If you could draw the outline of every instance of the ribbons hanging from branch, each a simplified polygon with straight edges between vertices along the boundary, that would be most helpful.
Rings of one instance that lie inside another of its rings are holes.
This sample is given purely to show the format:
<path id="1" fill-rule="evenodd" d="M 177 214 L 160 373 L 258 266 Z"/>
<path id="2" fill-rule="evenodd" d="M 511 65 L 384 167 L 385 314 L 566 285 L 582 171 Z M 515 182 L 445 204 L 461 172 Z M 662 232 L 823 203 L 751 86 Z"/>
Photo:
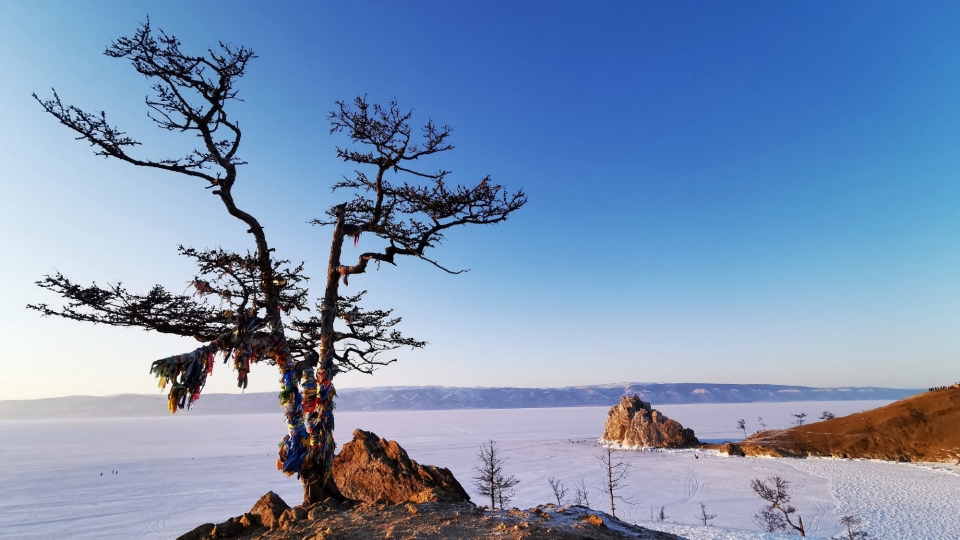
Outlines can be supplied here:
<path id="1" fill-rule="evenodd" d="M 214 360 L 217 349 L 216 345 L 212 344 L 197 349 L 189 353 L 178 355 L 155 361 L 151 365 L 150 372 L 158 378 L 158 384 L 159 388 L 165 388 L 168 383 L 172 384 L 168 397 L 168 407 L 171 413 L 175 413 L 177 409 L 190 408 L 193 402 L 199 399 L 200 393 L 206 382 L 207 376 L 212 373 Z"/>
<path id="2" fill-rule="evenodd" d="M 238 386 L 246 388 L 251 364 L 268 359 L 275 361 L 280 372 L 281 389 L 279 399 L 287 421 L 288 432 L 279 445 L 278 469 L 288 475 L 320 474 L 323 481 L 327 479 L 335 450 L 333 410 L 336 393 L 332 380 L 337 371 L 331 350 L 322 355 L 310 350 L 302 362 L 295 362 L 287 346 L 282 326 L 267 334 L 255 331 L 265 322 L 255 317 L 250 320 L 239 323 L 234 331 L 223 335 L 212 342 L 189 353 L 169 357 L 152 362 L 150 372 L 157 377 L 160 388 L 172 385 L 168 395 L 168 407 L 173 414 L 179 409 L 189 409 L 199 397 L 208 377 L 212 372 L 215 356 L 222 352 L 226 360 L 231 357 L 238 376 Z"/>
<path id="3" fill-rule="evenodd" d="M 261 361 L 270 356 L 275 349 L 282 348 L 285 342 L 282 329 L 278 328 L 269 334 L 258 334 L 254 331 L 264 323 L 261 319 L 254 317 L 240 325 L 231 333 L 222 335 L 210 343 L 189 353 L 173 356 L 155 361 L 151 364 L 150 373 L 158 377 L 158 387 L 165 388 L 168 383 L 172 385 L 168 395 L 168 407 L 173 414 L 179 409 L 190 408 L 193 402 L 197 400 L 206 382 L 207 375 L 212 373 L 215 355 L 222 351 L 226 359 L 232 356 L 238 376 L 238 387 L 247 388 L 247 378 L 251 363 Z"/>

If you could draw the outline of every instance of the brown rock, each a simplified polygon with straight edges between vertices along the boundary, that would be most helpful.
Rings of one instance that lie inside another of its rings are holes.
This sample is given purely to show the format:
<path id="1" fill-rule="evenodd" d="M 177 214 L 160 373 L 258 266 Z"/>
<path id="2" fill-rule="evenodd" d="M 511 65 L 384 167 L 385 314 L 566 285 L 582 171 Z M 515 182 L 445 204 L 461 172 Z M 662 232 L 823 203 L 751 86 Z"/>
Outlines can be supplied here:
<path id="1" fill-rule="evenodd" d="M 635 394 L 633 397 L 622 396 L 620 403 L 610 409 L 601 442 L 614 443 L 629 447 L 685 448 L 700 445 L 692 429 L 685 428 L 678 422 L 668 418 L 658 411 L 653 409 L 650 404 L 643 401 Z"/>
<path id="2" fill-rule="evenodd" d="M 605 527 L 605 525 L 602 518 L 597 515 L 593 514 L 589 514 L 582 520 L 585 522 L 592 525 L 600 527 Z"/>
<path id="3" fill-rule="evenodd" d="M 211 538 L 227 538 L 235 536 L 242 532 L 244 530 L 244 526 L 240 522 L 240 518 L 231 518 L 226 521 L 216 525 L 210 533 Z"/>
<path id="4" fill-rule="evenodd" d="M 216 526 L 211 523 L 207 523 L 201 525 L 190 531 L 178 537 L 176 540 L 202 540 L 204 537 L 209 536 Z"/>
<path id="5" fill-rule="evenodd" d="M 410 459 L 405 450 L 394 441 L 382 439 L 372 433 L 358 429 L 353 433 L 354 440 L 344 445 L 341 451 L 334 459 L 332 465 L 333 478 L 340 492 L 347 498 L 367 502 L 379 501 L 394 504 L 410 501 L 415 503 L 434 502 L 456 502 L 469 501 L 469 496 L 448 469 L 421 465 Z"/>
<path id="6" fill-rule="evenodd" d="M 725 443 L 720 445 L 719 450 L 722 453 L 732 456 L 745 457 L 745 452 L 738 444 L 734 443 Z"/>
<path id="7" fill-rule="evenodd" d="M 261 524 L 265 527 L 271 528 L 275 526 L 282 513 L 290 507 L 274 492 L 270 491 L 259 499 L 252 508 L 250 513 L 258 517 Z"/>
<path id="8" fill-rule="evenodd" d="M 295 506 L 287 509 L 282 512 L 277 521 L 279 528 L 283 529 L 287 529 L 295 522 L 307 517 L 308 513 L 305 509 L 299 506 Z"/>

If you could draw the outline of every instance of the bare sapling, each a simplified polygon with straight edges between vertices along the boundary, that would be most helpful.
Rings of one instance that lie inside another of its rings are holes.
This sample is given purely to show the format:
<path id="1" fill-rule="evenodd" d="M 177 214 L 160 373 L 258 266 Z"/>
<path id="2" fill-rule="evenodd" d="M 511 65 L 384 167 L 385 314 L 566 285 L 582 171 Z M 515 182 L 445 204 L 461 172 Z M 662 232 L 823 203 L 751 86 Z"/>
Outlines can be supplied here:
<path id="1" fill-rule="evenodd" d="M 711 521 L 718 516 L 715 514 L 708 514 L 705 508 L 705 504 L 701 502 L 700 504 L 701 514 L 697 516 L 697 518 L 703 526 L 709 526 Z"/>
<path id="2" fill-rule="evenodd" d="M 559 478 L 552 476 L 548 478 L 549 484 L 557 501 L 558 506 L 563 505 L 563 499 L 566 495 L 568 491 Z"/>
<path id="3" fill-rule="evenodd" d="M 795 414 L 791 415 L 794 416 L 797 420 L 793 423 L 798 426 L 798 427 L 804 425 L 807 414 L 805 413 L 801 413 L 799 414 Z"/>
<path id="4" fill-rule="evenodd" d="M 588 508 L 590 508 L 589 501 L 588 489 L 583 479 L 579 479 L 575 485 L 574 504 Z"/>
<path id="5" fill-rule="evenodd" d="M 658 521 L 663 522 L 669 517 L 665 514 L 665 507 L 661 505 L 659 512 L 657 516 Z"/>
<path id="6" fill-rule="evenodd" d="M 841 517 L 840 522 L 847 530 L 835 539 L 838 540 L 856 540 L 869 538 L 869 534 L 866 532 L 859 529 L 859 528 L 863 521 L 858 517 L 850 515 Z"/>
<path id="7" fill-rule="evenodd" d="M 519 479 L 514 475 L 505 476 L 503 470 L 506 459 L 501 456 L 500 450 L 493 439 L 480 446 L 480 452 L 476 455 L 480 463 L 475 468 L 474 485 L 481 496 L 490 498 L 490 509 L 503 508 L 511 499 L 515 493 L 512 488 L 519 483 Z"/>
<path id="8" fill-rule="evenodd" d="M 758 422 L 761 428 L 761 431 L 765 431 L 766 429 L 766 425 L 764 422 L 762 417 L 758 417 Z"/>
<path id="9" fill-rule="evenodd" d="M 744 434 L 744 438 L 748 437 L 747 436 L 746 429 L 746 424 L 745 419 L 741 419 L 737 421 L 737 427 L 742 430 Z"/>
<path id="10" fill-rule="evenodd" d="M 762 526 L 767 525 L 766 530 L 771 533 L 781 528 L 771 529 L 772 525 L 780 522 L 772 517 L 778 511 L 786 525 L 801 535 L 805 537 L 805 530 L 802 519 L 796 512 L 796 508 L 789 504 L 791 498 L 788 487 L 790 482 L 778 476 L 768 478 L 766 482 L 759 479 L 753 479 L 750 486 L 760 498 L 770 504 L 753 517 Z M 794 514 L 798 520 L 796 524 L 790 519 Z"/>
<path id="11" fill-rule="evenodd" d="M 616 510 L 615 499 L 625 500 L 616 493 L 626 486 L 626 480 L 629 470 L 629 464 L 622 459 L 622 457 L 614 455 L 614 449 L 607 447 L 597 458 L 600 460 L 605 482 L 602 486 L 602 490 L 609 497 L 610 511 L 611 515 L 616 517 Z"/>
<path id="12" fill-rule="evenodd" d="M 785 530 L 787 526 L 782 514 L 778 511 L 769 507 L 764 507 L 754 515 L 754 520 L 761 529 L 765 532 L 775 532 Z"/>

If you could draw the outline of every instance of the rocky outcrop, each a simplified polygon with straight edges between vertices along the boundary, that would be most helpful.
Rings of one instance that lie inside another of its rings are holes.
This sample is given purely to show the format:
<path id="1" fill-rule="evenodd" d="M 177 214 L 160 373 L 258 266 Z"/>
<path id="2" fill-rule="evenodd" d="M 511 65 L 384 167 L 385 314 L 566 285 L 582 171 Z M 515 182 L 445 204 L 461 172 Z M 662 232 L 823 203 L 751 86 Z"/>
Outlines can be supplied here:
<path id="1" fill-rule="evenodd" d="M 332 464 L 332 472 L 335 483 L 345 498 L 367 502 L 384 502 L 392 504 L 407 502 L 421 503 L 428 502 L 467 502 L 471 498 L 448 469 L 419 464 L 409 458 L 406 451 L 394 441 L 382 439 L 373 433 L 357 429 L 353 434 L 354 440 L 344 445 Z"/>
<path id="2" fill-rule="evenodd" d="M 276 494 L 270 491 L 259 499 L 254 505 L 249 512 L 215 525 L 211 523 L 201 525 L 177 538 L 177 540 L 212 540 L 237 537 L 239 536 L 247 538 L 260 531 L 278 526 L 282 523 L 282 517 L 295 510 L 300 511 L 296 515 L 300 517 L 306 516 L 306 512 L 299 507 L 292 509 Z"/>
<path id="3" fill-rule="evenodd" d="M 658 411 L 653 409 L 650 404 L 643 401 L 635 395 L 630 397 L 622 397 L 619 404 L 610 409 L 601 442 L 606 443 L 613 443 L 628 447 L 686 448 L 700 445 L 692 429 L 685 428 L 678 422 L 668 418 Z"/>
<path id="4" fill-rule="evenodd" d="M 627 523 L 605 513 L 580 506 L 543 505 L 526 510 L 485 510 L 467 502 L 387 505 L 364 503 L 345 509 L 333 502 L 334 507 L 327 506 L 326 502 L 285 510 L 273 528 L 249 527 L 236 534 L 224 527 L 223 533 L 232 533 L 224 537 L 213 531 L 213 525 L 204 526 L 203 540 L 345 540 L 376 539 L 453 538 L 464 540 L 683 540 L 677 536 Z"/>
<path id="5" fill-rule="evenodd" d="M 251 509 L 249 513 L 255 516 L 261 525 L 265 527 L 273 527 L 284 511 L 290 508 L 288 504 L 274 492 L 270 491 L 259 499 Z"/>

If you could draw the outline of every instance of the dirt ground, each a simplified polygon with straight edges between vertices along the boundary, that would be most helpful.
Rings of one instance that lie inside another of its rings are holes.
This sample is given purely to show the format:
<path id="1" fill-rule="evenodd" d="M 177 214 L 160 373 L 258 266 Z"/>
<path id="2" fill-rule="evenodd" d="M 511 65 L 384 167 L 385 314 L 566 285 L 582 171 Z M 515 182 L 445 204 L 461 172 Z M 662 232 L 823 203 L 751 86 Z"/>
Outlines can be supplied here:
<path id="1" fill-rule="evenodd" d="M 651 530 L 625 523 L 604 513 L 578 506 L 544 505 L 524 511 L 518 509 L 490 511 L 467 503 L 434 503 L 389 505 L 383 504 L 362 504 L 350 507 L 319 503 L 306 508 L 296 507 L 286 510 L 270 529 L 253 522 L 239 531 L 218 524 L 220 531 L 208 530 L 193 536 L 183 535 L 182 539 L 234 538 L 238 540 L 343 540 L 380 539 L 489 539 L 515 540 L 523 539 L 596 540 L 619 539 L 672 540 L 681 538 L 674 535 Z"/>

